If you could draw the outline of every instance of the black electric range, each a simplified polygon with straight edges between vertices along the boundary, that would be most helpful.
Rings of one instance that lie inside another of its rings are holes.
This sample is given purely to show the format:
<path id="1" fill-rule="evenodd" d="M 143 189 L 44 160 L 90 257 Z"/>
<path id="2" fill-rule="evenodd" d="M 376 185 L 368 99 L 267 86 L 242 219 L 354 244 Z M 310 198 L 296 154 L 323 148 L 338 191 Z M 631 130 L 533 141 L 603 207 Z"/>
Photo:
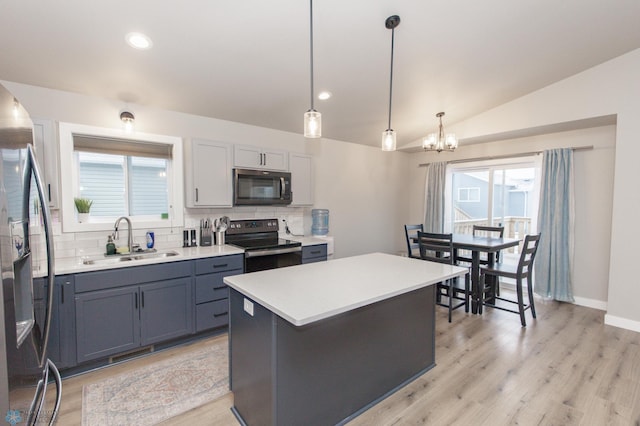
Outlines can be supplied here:
<path id="1" fill-rule="evenodd" d="M 277 219 L 257 219 L 255 220 L 239 220 L 231 221 L 226 231 L 226 243 L 244 249 L 245 253 L 245 272 L 253 272 L 301 264 L 302 258 L 302 242 L 279 238 L 278 233 L 279 225 Z"/>

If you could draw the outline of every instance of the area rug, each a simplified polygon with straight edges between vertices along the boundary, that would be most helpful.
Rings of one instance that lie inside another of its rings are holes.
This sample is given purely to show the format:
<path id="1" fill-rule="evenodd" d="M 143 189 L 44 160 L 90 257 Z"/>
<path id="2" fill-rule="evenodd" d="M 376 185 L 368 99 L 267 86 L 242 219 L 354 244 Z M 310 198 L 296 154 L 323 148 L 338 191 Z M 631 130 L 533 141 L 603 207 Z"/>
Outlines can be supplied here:
<path id="1" fill-rule="evenodd" d="M 229 392 L 228 379 L 228 344 L 226 338 L 203 348 L 169 359 L 154 363 L 128 373 L 124 373 L 99 382 L 83 386 L 82 426 L 123 425 L 152 425 L 185 412 L 222 396 Z"/>

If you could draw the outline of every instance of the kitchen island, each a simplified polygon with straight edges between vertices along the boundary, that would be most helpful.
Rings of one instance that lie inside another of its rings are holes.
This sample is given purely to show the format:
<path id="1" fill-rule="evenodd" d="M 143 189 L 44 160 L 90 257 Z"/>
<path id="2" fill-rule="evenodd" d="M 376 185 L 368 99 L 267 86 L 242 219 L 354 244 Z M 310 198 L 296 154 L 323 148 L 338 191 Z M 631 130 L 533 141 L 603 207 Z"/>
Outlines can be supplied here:
<path id="1" fill-rule="evenodd" d="M 435 320 L 435 283 L 467 273 L 465 268 L 377 253 L 228 277 L 223 280 L 230 288 L 230 386 L 234 396 L 233 412 L 241 423 L 249 425 L 320 425 L 343 424 L 435 366 L 434 340 Z"/>

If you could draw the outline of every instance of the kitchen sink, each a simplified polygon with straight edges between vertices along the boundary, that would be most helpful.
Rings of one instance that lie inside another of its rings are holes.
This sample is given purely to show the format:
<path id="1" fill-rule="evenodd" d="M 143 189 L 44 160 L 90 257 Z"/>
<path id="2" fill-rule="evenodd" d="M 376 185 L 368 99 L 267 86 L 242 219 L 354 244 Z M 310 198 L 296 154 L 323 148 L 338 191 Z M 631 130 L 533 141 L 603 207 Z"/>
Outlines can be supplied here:
<path id="1" fill-rule="evenodd" d="M 113 255 L 97 258 L 91 258 L 83 259 L 82 263 L 86 265 L 99 264 L 115 264 L 123 262 L 128 262 L 149 259 L 166 258 L 179 255 L 179 253 L 175 251 L 164 251 L 160 252 L 150 252 L 146 253 L 144 252 L 122 255 Z"/>

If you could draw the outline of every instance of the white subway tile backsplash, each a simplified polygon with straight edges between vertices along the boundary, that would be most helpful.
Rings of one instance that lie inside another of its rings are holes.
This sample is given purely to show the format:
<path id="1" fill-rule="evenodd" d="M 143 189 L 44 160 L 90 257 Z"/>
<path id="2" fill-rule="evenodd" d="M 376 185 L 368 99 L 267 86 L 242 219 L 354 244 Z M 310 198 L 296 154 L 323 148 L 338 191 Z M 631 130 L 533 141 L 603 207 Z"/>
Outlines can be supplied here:
<path id="1" fill-rule="evenodd" d="M 94 256 L 104 254 L 106 251 L 106 247 L 101 248 L 95 247 L 92 247 L 88 248 L 77 248 L 75 252 L 75 257 Z"/>
<path id="2" fill-rule="evenodd" d="M 281 232 L 284 232 L 284 224 L 281 219 L 286 219 L 293 233 L 302 233 L 305 227 L 310 229 L 310 214 L 308 208 L 296 207 L 262 207 L 248 206 L 225 209 L 191 209 L 185 210 L 185 227 L 178 227 L 155 229 L 134 229 L 133 233 L 134 241 L 144 247 L 146 243 L 146 231 L 153 231 L 155 235 L 155 248 L 162 250 L 182 247 L 183 229 L 194 229 L 199 230 L 200 220 L 208 218 L 214 220 L 226 215 L 232 220 L 277 218 L 279 223 Z M 104 253 L 109 231 L 82 232 L 76 233 L 63 233 L 59 222 L 53 221 L 55 255 L 57 259 L 100 255 Z M 119 241 L 115 241 L 117 246 L 126 245 L 127 231 L 125 226 L 121 231 Z"/>
<path id="3" fill-rule="evenodd" d="M 58 258 L 71 258 L 76 256 L 76 250 L 74 249 L 55 249 L 55 257 Z"/>

